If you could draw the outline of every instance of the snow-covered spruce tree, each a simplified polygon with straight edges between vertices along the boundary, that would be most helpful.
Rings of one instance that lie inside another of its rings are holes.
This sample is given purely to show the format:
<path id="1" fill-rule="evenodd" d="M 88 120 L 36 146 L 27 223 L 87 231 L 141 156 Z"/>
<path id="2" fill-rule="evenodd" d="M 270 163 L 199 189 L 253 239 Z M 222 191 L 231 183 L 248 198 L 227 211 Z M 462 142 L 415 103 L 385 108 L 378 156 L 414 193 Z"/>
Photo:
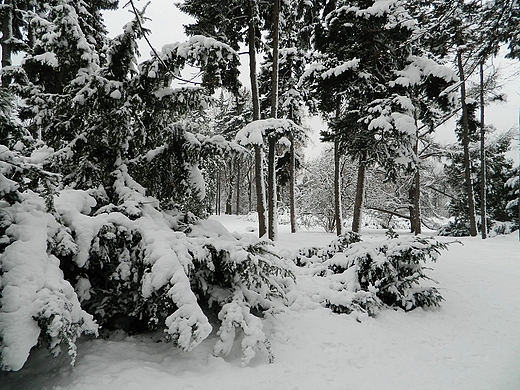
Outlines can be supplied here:
<path id="1" fill-rule="evenodd" d="M 425 273 L 428 269 L 423 263 L 436 260 L 441 250 L 446 249 L 448 245 L 434 239 L 417 236 L 401 238 L 394 232 L 390 230 L 386 241 L 362 242 L 359 235 L 352 233 L 339 237 L 324 248 L 309 248 L 300 250 L 295 260 L 300 265 L 305 265 L 312 268 L 316 276 L 330 279 L 329 287 L 316 293 L 313 298 L 337 313 L 350 313 L 354 311 L 365 313 L 371 316 L 376 315 L 382 305 L 399 307 L 407 311 L 421 306 L 438 306 L 443 299 L 436 287 L 425 287 L 420 284 L 422 280 L 433 280 Z"/>
<path id="2" fill-rule="evenodd" d="M 31 206 L 42 227 L 36 235 L 34 273 L 46 268 L 52 273 L 50 281 L 63 295 L 55 305 L 23 323 L 24 330 L 37 340 L 40 326 L 52 337 L 50 346 L 55 353 L 60 341 L 66 341 L 73 354 L 75 337 L 82 332 L 95 332 L 96 326 L 79 305 L 89 311 L 102 327 L 121 327 L 130 332 L 160 329 L 180 348 L 189 351 L 210 334 L 212 327 L 202 307 L 210 307 L 217 312 L 220 339 L 214 353 L 228 353 L 235 338 L 241 339 L 246 364 L 260 346 L 270 347 L 262 328 L 261 315 L 276 312 L 276 300 L 282 297 L 293 276 L 278 258 L 269 252 L 265 244 L 248 236 L 231 235 L 221 225 L 198 220 L 192 213 L 190 203 L 181 201 L 188 190 L 197 198 L 203 197 L 204 185 L 198 165 L 218 150 L 236 147 L 229 142 L 188 132 L 182 125 L 181 117 L 208 107 L 213 89 L 223 85 L 233 89 L 236 85 L 237 53 L 227 45 L 197 35 L 187 42 L 167 45 L 150 60 L 137 64 L 136 40 L 144 33 L 142 13 L 125 26 L 123 34 L 104 45 L 106 51 L 99 52 L 96 45 L 71 44 L 62 46 L 84 50 L 84 54 L 71 53 L 69 58 L 80 58 L 74 71 L 73 63 L 58 85 L 44 77 L 45 66 L 58 70 L 69 54 L 51 48 L 60 47 L 59 34 L 48 34 L 59 26 L 61 20 L 42 20 L 43 16 L 54 17 L 52 11 L 32 16 L 42 27 L 35 39 L 51 51 L 33 55 L 21 66 L 19 90 L 27 94 L 31 123 L 31 130 L 52 147 L 46 149 L 45 167 L 54 171 L 55 187 L 47 203 L 37 194 L 22 194 L 30 203 L 5 215 L 22 218 L 16 229 L 6 228 L 3 239 L 8 245 L 4 253 L 14 253 L 23 243 L 25 235 L 33 232 L 24 219 L 24 209 Z M 0 329 L 2 341 L 2 364 L 5 369 L 20 369 L 33 344 L 26 343 L 15 361 L 8 355 L 14 316 L 4 316 Z M 181 70 L 187 64 L 199 66 L 204 72 L 200 86 L 178 88 L 171 82 L 181 77 Z M 67 13 L 67 21 L 77 22 L 75 8 L 71 6 L 56 9 Z M 63 39 L 82 39 L 81 23 L 74 23 L 74 34 Z M 14 292 L 3 307 L 17 309 Z M 2 255 L 2 271 L 9 270 L 9 257 Z M 174 158 L 173 172 L 163 171 Z M 12 284 L 21 283 L 15 273 L 5 274 L 15 279 Z M 174 202 L 179 207 L 166 209 Z M 10 283 L 2 281 L 2 289 Z"/>
<path id="3" fill-rule="evenodd" d="M 48 212 L 45 199 L 31 191 L 15 194 L 19 200 L 10 205 L 2 199 L 2 253 L 0 257 L 1 270 L 0 281 L 1 290 L 0 307 L 0 366 L 2 370 L 18 370 L 22 368 L 32 348 L 40 344 L 47 347 L 54 357 L 61 352 L 60 344 L 65 344 L 73 364 L 77 354 L 75 341 L 82 334 L 97 334 L 97 327 L 91 315 L 83 310 L 72 285 L 64 279 L 58 258 L 51 253 L 58 247 L 60 251 L 66 251 L 75 245 L 69 231 L 54 218 L 53 214 Z M 3 174 L 18 168 L 9 160 L 15 157 L 4 150 L 2 154 L 2 176 L 0 182 L 4 190 L 11 184 Z M 10 194 L 2 194 L 4 199 L 13 196 L 12 190 Z"/>
<path id="4" fill-rule="evenodd" d="M 366 166 L 377 162 L 383 165 L 388 161 L 398 158 L 410 159 L 414 154 L 411 147 L 413 138 L 408 127 L 398 126 L 402 121 L 393 121 L 389 127 L 387 119 L 381 122 L 380 118 L 390 116 L 392 111 L 378 103 L 393 96 L 389 84 L 395 77 L 395 72 L 404 68 L 411 53 L 407 41 L 411 37 L 415 24 L 406 9 L 404 2 L 360 1 L 352 3 L 339 1 L 333 8 L 327 7 L 322 22 L 316 29 L 316 48 L 319 53 L 318 60 L 305 75 L 314 87 L 314 92 L 319 98 L 319 109 L 331 118 L 329 125 L 330 132 L 324 133 L 324 139 L 336 142 L 339 155 L 347 153 L 354 160 L 359 163 L 357 192 L 353 225 L 353 230 L 359 230 L 363 200 Z M 372 30 L 372 34 L 365 33 Z"/>
<path id="5" fill-rule="evenodd" d="M 487 168 L 486 189 L 489 195 L 486 199 L 486 206 L 488 217 L 487 225 L 488 230 L 492 230 L 494 225 L 501 225 L 501 223 L 513 221 L 516 213 L 506 205 L 514 199 L 506 187 L 506 183 L 514 176 L 513 161 L 504 155 L 510 150 L 511 142 L 514 136 L 514 132 L 510 131 L 502 134 L 491 134 L 486 141 L 486 164 Z M 458 148 L 448 153 L 448 161 L 444 168 L 450 189 L 456 195 L 450 200 L 448 209 L 450 213 L 451 220 L 447 226 L 442 227 L 439 234 L 449 236 L 469 236 L 468 210 L 463 185 L 457 178 L 456 173 L 462 169 L 463 161 L 463 152 Z M 480 178 L 480 165 L 475 164 L 472 168 L 472 175 L 478 178 L 475 182 L 475 189 L 479 190 L 482 184 Z M 469 151 L 472 160 L 476 160 L 480 157 L 479 151 L 475 145 L 478 140 L 476 133 Z M 476 204 L 480 206 L 480 190 L 475 193 Z M 481 207 L 477 207 L 477 214 Z"/>
<path id="6" fill-rule="evenodd" d="M 265 9 L 269 7 L 268 3 L 252 0 L 217 1 L 209 2 L 202 0 L 188 0 L 179 5 L 180 9 L 196 19 L 196 23 L 186 26 L 187 35 L 200 34 L 208 35 L 227 43 L 237 51 L 241 43 L 245 43 L 248 47 L 252 108 L 252 121 L 261 120 L 257 73 L 257 64 L 256 59 L 258 50 L 263 50 L 261 29 L 262 25 L 262 18 L 265 13 Z M 255 159 L 255 175 L 256 207 L 258 215 L 259 236 L 262 237 L 267 231 L 266 204 L 264 174 L 265 159 L 263 150 L 259 144 L 253 144 Z M 247 30 L 247 34 L 242 33 Z"/>
<path id="7" fill-rule="evenodd" d="M 310 69 L 306 76 L 313 80 L 316 91 L 321 97 L 320 110 L 336 116 L 329 124 L 330 131 L 324 133 L 324 139 L 337 142 L 340 153 L 346 153 L 359 164 L 356 196 L 352 228 L 357 231 L 360 227 L 364 198 L 367 167 L 376 164 L 386 171 L 388 179 L 395 180 L 406 169 L 415 174 L 410 183 L 410 218 L 413 231 L 420 234 L 420 188 L 419 161 L 422 139 L 436 127 L 431 124 L 447 107 L 451 97 L 443 91 L 455 80 L 453 72 L 435 62 L 432 56 L 422 47 L 421 30 L 408 2 L 361 1 L 354 4 L 339 3 L 328 13 L 317 30 L 316 46 L 321 54 L 315 66 Z M 375 31 L 365 35 L 364 31 Z"/>
<path id="8" fill-rule="evenodd" d="M 2 53 L 1 66 L 1 83 L 3 87 L 8 87 L 12 80 L 9 73 L 12 65 L 12 56 L 27 48 L 27 44 L 24 40 L 24 35 L 27 36 L 27 23 L 23 16 L 23 12 L 27 10 L 31 3 L 31 0 L 2 0 L 0 3 L 0 19 L 1 31 L 0 45 Z"/>
<path id="9" fill-rule="evenodd" d="M 224 209 L 226 214 L 234 213 L 239 214 L 253 211 L 252 201 L 253 191 L 253 184 L 251 168 L 253 163 L 252 156 L 243 148 L 229 148 L 223 156 L 223 160 L 211 159 L 205 159 L 202 163 L 201 168 L 206 184 L 206 206 L 209 212 L 213 210 L 215 214 L 219 214 Z M 206 134 L 218 139 L 230 141 L 234 139 L 237 132 L 250 122 L 252 116 L 250 98 L 245 88 L 241 88 L 233 94 L 222 90 L 218 99 L 213 107 L 208 113 L 206 122 L 207 130 Z"/>
<path id="10" fill-rule="evenodd" d="M 16 118 L 5 89 L 0 89 L 0 120 L 3 140 L 0 149 L 0 353 L 0 369 L 5 370 L 19 370 L 25 362 L 32 348 L 40 344 L 46 346 L 54 357 L 61 351 L 60 343 L 66 345 L 73 363 L 77 354 L 75 341 L 81 334 L 97 334 L 97 327 L 91 316 L 82 309 L 71 284 L 64 279 L 59 260 L 52 253 L 58 246 L 62 252 L 75 245 L 69 231 L 63 227 L 49 209 L 52 205 L 52 189 L 58 180 L 58 176 L 42 169 L 42 160 L 50 153 L 46 146 L 33 141 Z M 38 195 L 34 190 L 44 195 Z"/>
<path id="11" fill-rule="evenodd" d="M 304 72 L 307 65 L 307 55 L 310 47 L 309 24 L 312 20 L 312 13 L 316 11 L 311 3 L 299 4 L 282 1 L 279 5 L 267 10 L 266 22 L 266 29 L 269 33 L 268 38 L 272 50 L 266 52 L 259 74 L 260 104 L 265 117 L 287 118 L 302 126 L 304 113 L 304 92 L 299 84 L 299 80 Z M 268 188 L 277 187 L 272 183 L 278 175 L 278 169 L 284 169 L 285 173 L 284 182 L 289 184 L 289 205 L 291 228 L 292 233 L 296 231 L 295 178 L 298 155 L 297 150 L 305 143 L 305 134 L 289 134 L 289 147 L 282 159 L 275 157 L 276 139 L 269 139 L 269 150 L 270 160 L 268 170 L 273 173 Z M 271 202 L 268 209 L 275 208 L 275 202 Z M 269 199 L 279 197 L 272 192 Z M 277 183 L 281 182 L 276 178 Z"/>
<path id="12" fill-rule="evenodd" d="M 391 99 L 382 100 L 378 105 L 389 106 L 388 124 L 404 129 L 408 128 L 413 136 L 413 160 L 403 169 L 391 159 L 385 170 L 392 172 L 392 179 L 396 180 L 399 171 L 408 170 L 411 184 L 408 185 L 409 199 L 409 216 L 412 233 L 421 234 L 421 167 L 422 161 L 430 156 L 430 150 L 432 142 L 431 137 L 438 125 L 452 109 L 456 98 L 452 86 L 457 80 L 456 74 L 446 66 L 441 65 L 430 57 L 416 44 L 413 51 L 421 55 L 411 55 L 408 59 L 409 64 L 403 69 L 396 72 L 397 78 L 389 83 L 394 95 Z M 379 121 L 387 114 L 381 113 Z"/>
<path id="13" fill-rule="evenodd" d="M 469 229 L 472 236 L 477 236 L 474 194 L 471 172 L 472 164 L 469 147 L 472 138 L 470 118 L 473 102 L 468 95 L 467 80 L 482 62 L 498 49 L 497 41 L 493 35 L 483 34 L 486 16 L 484 3 L 477 1 L 454 1 L 449 3 L 440 1 L 433 1 L 427 8 L 427 12 L 423 13 L 431 51 L 437 55 L 454 57 L 459 79 L 461 116 L 458 128 L 457 136 L 463 148 L 464 156 L 464 168 L 463 175 L 466 191 L 466 201 L 468 205 Z"/>

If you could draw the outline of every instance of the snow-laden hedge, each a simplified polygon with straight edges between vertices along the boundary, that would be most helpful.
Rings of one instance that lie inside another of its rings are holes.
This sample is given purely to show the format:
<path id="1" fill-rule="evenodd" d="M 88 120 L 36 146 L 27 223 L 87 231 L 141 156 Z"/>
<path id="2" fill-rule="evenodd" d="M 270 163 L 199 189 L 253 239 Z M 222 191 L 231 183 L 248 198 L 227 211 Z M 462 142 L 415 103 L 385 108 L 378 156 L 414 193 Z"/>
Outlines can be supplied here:
<path id="1" fill-rule="evenodd" d="M 408 311 L 421 306 L 438 306 L 443 299 L 438 290 L 432 286 L 421 286 L 421 280 L 433 280 L 425 272 L 430 269 L 424 264 L 428 261 L 436 261 L 438 254 L 448 245 L 432 238 L 413 236 L 400 237 L 394 233 L 390 234 L 387 240 L 381 241 L 362 242 L 360 236 L 354 233 L 349 233 L 334 240 L 326 248 L 302 248 L 294 258 L 297 265 L 311 267 L 316 277 L 325 277 L 329 279 L 329 288 L 316 292 L 315 299 L 336 312 L 342 313 L 361 312 L 372 316 L 376 314 L 382 305 L 395 306 Z"/>
<path id="2" fill-rule="evenodd" d="M 243 352 L 243 364 L 249 362 L 259 348 L 264 348 L 272 360 L 268 339 L 262 329 L 262 315 L 279 311 L 287 286 L 293 283 L 294 277 L 284 262 L 268 250 L 267 244 L 250 235 L 231 234 L 218 222 L 197 220 L 192 216 L 160 211 L 157 200 L 145 196 L 144 191 L 123 170 L 116 175 L 116 188 L 123 203 L 100 207 L 96 199 L 104 199 L 101 191 L 62 190 L 54 199 L 55 213 L 47 212 L 44 199 L 35 194 L 24 194 L 21 202 L 2 204 L 3 244 L 5 248 L 0 258 L 0 359 L 3 370 L 18 370 L 23 366 L 33 346 L 47 338 L 53 355 L 59 353 L 59 344 L 66 343 L 74 361 L 76 338 L 82 334 L 96 334 L 98 329 L 92 315 L 102 329 L 123 329 L 130 333 L 163 329 L 175 346 L 189 351 L 210 335 L 213 325 L 218 326 L 215 354 L 229 354 L 236 339 L 240 340 Z M 214 322 L 207 317 L 214 313 Z"/>
<path id="3" fill-rule="evenodd" d="M 73 363 L 76 356 L 75 339 L 82 334 L 97 334 L 97 326 L 90 315 L 81 309 L 76 293 L 70 283 L 64 279 L 59 260 L 51 253 L 54 248 L 71 237 L 56 220 L 53 215 L 47 212 L 44 199 L 33 193 L 24 193 L 21 198 L 22 202 L 16 202 L 11 206 L 4 202 L 1 204 L 2 218 L 2 231 L 1 244 L 3 249 L 0 260 L 0 363 L 2 370 L 19 370 L 24 364 L 32 348 L 40 341 L 48 342 L 48 348 L 55 357 L 60 351 L 60 344 L 66 344 Z"/>

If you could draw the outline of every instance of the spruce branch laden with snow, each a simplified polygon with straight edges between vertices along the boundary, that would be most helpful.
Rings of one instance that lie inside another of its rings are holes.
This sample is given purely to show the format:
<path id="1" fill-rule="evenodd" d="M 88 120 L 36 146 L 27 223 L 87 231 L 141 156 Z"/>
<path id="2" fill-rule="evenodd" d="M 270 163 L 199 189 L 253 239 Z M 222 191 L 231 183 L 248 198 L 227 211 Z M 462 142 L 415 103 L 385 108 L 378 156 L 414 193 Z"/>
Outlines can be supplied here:
<path id="1" fill-rule="evenodd" d="M 354 232 L 340 237 L 324 248 L 302 248 L 295 259 L 297 265 L 310 267 L 317 277 L 324 277 L 330 280 L 329 288 L 316 292 L 314 298 L 334 311 L 340 313 L 362 312 L 372 316 L 376 315 L 383 305 L 400 307 L 407 311 L 421 306 L 438 306 L 443 299 L 438 290 L 434 286 L 425 287 L 420 285 L 423 280 L 435 281 L 424 272 L 431 269 L 422 264 L 428 261 L 434 262 L 441 250 L 447 249 L 448 244 L 429 238 L 418 236 L 401 238 L 395 233 L 389 235 L 389 239 L 385 241 L 363 242 Z"/>

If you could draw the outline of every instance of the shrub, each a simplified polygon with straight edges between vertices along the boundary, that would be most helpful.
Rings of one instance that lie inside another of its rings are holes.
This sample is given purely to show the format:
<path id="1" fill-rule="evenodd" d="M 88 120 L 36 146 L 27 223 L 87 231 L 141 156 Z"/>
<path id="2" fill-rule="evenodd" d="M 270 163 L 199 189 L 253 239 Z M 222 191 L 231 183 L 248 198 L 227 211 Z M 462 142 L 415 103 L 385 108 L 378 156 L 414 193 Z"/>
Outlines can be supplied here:
<path id="1" fill-rule="evenodd" d="M 429 260 L 434 262 L 441 250 L 446 249 L 447 245 L 436 240 L 417 236 L 401 238 L 392 231 L 388 239 L 382 242 L 360 242 L 359 237 L 353 236 L 344 240 L 344 245 L 337 245 L 338 240 L 333 241 L 329 246 L 320 250 L 301 250 L 296 257 L 297 265 L 306 263 L 301 258 L 305 252 L 313 255 L 307 261 L 317 276 L 330 278 L 329 290 L 320 292 L 320 298 L 323 305 L 338 313 L 349 313 L 353 311 L 361 311 L 372 316 L 376 314 L 382 305 L 401 307 L 405 310 L 411 310 L 420 306 L 438 306 L 443 299 L 436 287 L 424 287 L 419 283 L 423 280 L 433 280 L 424 272 L 430 269 L 423 265 Z M 324 256 L 329 258 L 323 262 Z M 337 247 L 338 251 L 330 250 Z"/>
<path id="2" fill-rule="evenodd" d="M 360 242 L 362 237 L 358 234 L 353 232 L 347 232 L 340 236 L 339 236 L 333 240 L 324 248 L 314 247 L 306 247 L 300 248 L 294 259 L 296 265 L 301 266 L 305 265 L 310 262 L 316 263 L 325 261 L 333 257 L 336 253 L 344 251 L 348 246 L 356 242 Z"/>
<path id="3" fill-rule="evenodd" d="M 97 334 L 98 323 L 105 332 L 111 329 L 124 329 L 128 334 L 164 329 L 166 338 L 179 348 L 189 351 L 210 335 L 213 326 L 217 326 L 219 339 L 215 347 L 215 354 L 228 354 L 235 341 L 239 339 L 244 355 L 242 361 L 245 365 L 263 347 L 271 362 L 273 358 L 269 342 L 262 328 L 263 315 L 276 313 L 284 303 L 285 292 L 294 282 L 294 277 L 285 263 L 268 248 L 269 244 L 249 235 L 231 235 L 220 223 L 196 219 L 194 215 L 159 211 L 156 199 L 145 197 L 140 188 L 127 181 L 126 186 L 120 188 L 123 200 L 120 205 L 98 205 L 91 192 L 75 190 L 63 190 L 54 198 L 55 213 L 47 211 L 44 199 L 35 194 L 22 196 L 23 201 L 12 204 L 2 204 L 3 253 L 0 257 L 0 349 L 2 370 L 18 370 L 23 366 L 33 346 L 45 341 L 54 356 L 60 352 L 60 344 L 67 344 L 73 363 L 76 355 L 75 340 L 82 334 Z"/>
<path id="4" fill-rule="evenodd" d="M 12 205 L 2 204 L 2 223 L 5 229 L 1 241 L 7 244 L 0 257 L 0 365 L 3 370 L 19 370 L 25 362 L 32 348 L 39 344 L 46 344 L 53 356 L 59 355 L 61 343 L 67 345 L 72 364 L 77 356 L 75 341 L 82 334 L 97 334 L 97 326 L 90 315 L 83 310 L 70 283 L 65 280 L 58 259 L 51 253 L 57 243 L 52 241 L 49 237 L 60 237 L 64 252 L 65 241 L 72 239 L 51 214 L 47 212 L 44 199 L 33 193 L 29 192 L 18 195 L 20 200 Z"/>

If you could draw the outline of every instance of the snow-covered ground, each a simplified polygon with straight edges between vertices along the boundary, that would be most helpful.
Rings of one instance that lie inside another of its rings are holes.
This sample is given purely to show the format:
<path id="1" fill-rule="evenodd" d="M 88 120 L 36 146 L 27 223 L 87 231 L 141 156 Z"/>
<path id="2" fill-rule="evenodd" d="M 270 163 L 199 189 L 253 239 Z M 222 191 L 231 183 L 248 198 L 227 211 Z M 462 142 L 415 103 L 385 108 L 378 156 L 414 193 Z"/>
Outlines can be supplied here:
<path id="1" fill-rule="evenodd" d="M 520 390 L 520 244 L 516 234 L 487 239 L 465 238 L 460 240 L 464 245 L 452 244 L 432 266 L 431 276 L 440 282 L 438 287 L 445 299 L 440 309 L 418 309 L 408 313 L 385 309 L 377 317 L 358 322 L 354 315 L 338 315 L 307 300 L 304 293 L 312 288 L 314 282 L 303 271 L 298 276 L 301 299 L 289 309 L 273 318 L 266 319 L 264 329 L 270 336 L 276 360 L 270 365 L 265 354 L 259 352 L 246 368 L 240 365 L 241 352 L 238 348 L 225 358 L 212 356 L 215 339 L 212 335 L 190 353 L 181 352 L 151 336 L 126 337 L 122 334 L 109 340 L 80 340 L 76 367 L 69 367 L 67 355 L 52 360 L 46 350 L 34 351 L 22 371 L 0 374 L 0 389 L 122 390 L 239 389 L 278 389 L 289 390 L 320 389 L 335 390 L 390 389 Z M 323 246 L 335 237 L 330 234 L 306 231 L 291 235 L 284 224 L 279 230 L 280 238 L 276 246 L 278 250 L 293 250 L 305 246 Z M 256 223 L 231 216 L 214 217 L 232 231 L 243 232 L 255 227 Z M 383 232 L 365 232 L 383 240 Z"/>

